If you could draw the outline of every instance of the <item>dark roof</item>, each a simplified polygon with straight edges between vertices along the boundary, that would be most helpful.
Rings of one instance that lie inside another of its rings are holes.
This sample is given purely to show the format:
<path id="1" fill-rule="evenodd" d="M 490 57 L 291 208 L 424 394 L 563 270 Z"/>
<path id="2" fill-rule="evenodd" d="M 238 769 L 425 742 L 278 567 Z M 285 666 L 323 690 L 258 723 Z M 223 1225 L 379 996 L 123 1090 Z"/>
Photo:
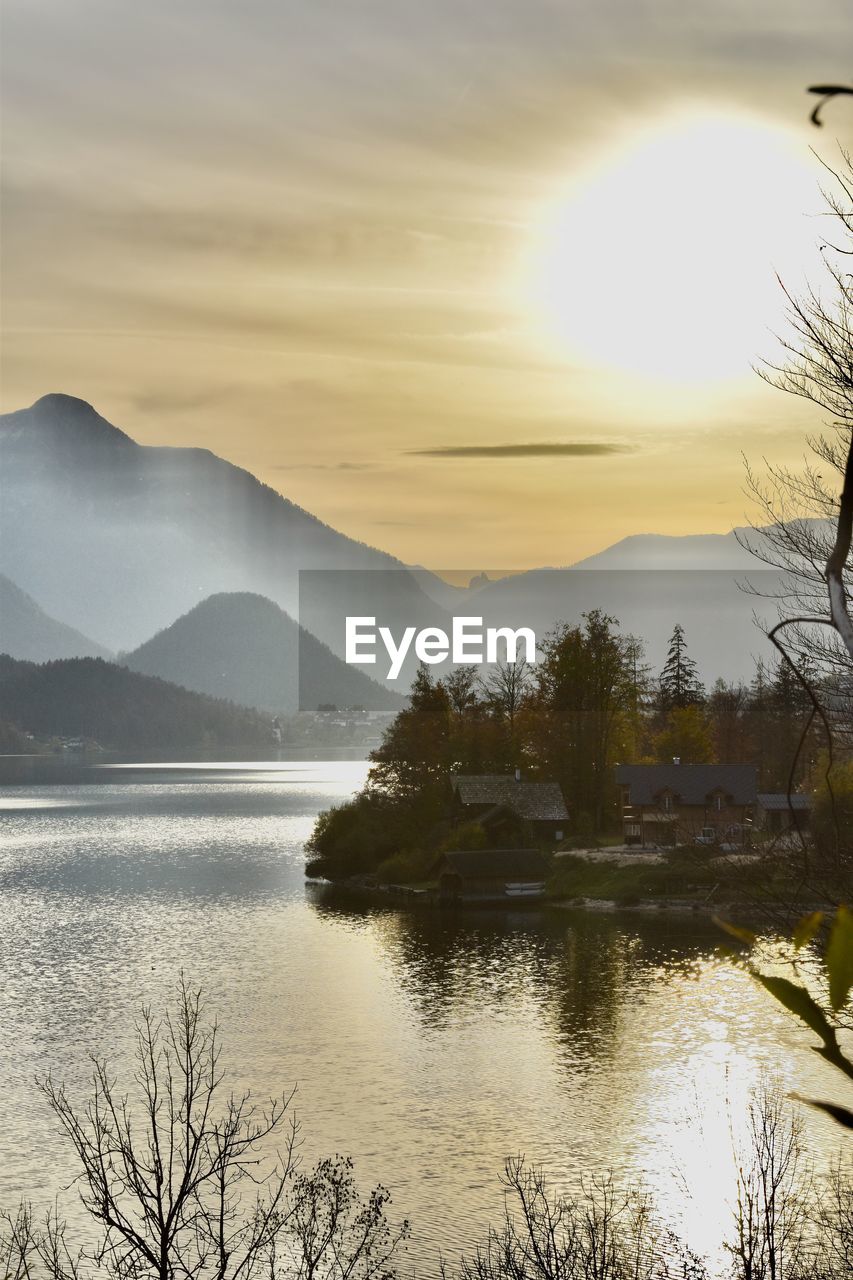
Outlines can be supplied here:
<path id="1" fill-rule="evenodd" d="M 568 814 L 560 785 L 554 782 L 541 782 L 517 781 L 514 775 L 454 775 L 451 780 L 454 789 L 463 805 L 503 806 L 510 809 L 520 817 L 527 820 L 564 822 L 568 820 Z"/>
<path id="2" fill-rule="evenodd" d="M 446 852 L 439 860 L 438 866 L 452 870 L 464 878 L 488 878 L 525 881 L 544 881 L 548 873 L 548 863 L 543 854 L 537 849 L 482 849 Z"/>
<path id="3" fill-rule="evenodd" d="M 789 797 L 786 793 L 759 793 L 757 797 L 758 804 L 766 811 L 788 811 L 792 808 L 798 811 L 809 811 L 812 807 L 813 801 L 811 795 L 801 794 L 793 794 Z"/>
<path id="4" fill-rule="evenodd" d="M 671 792 L 683 805 L 705 805 L 715 792 L 722 791 L 735 804 L 745 805 L 755 803 L 757 790 L 757 771 L 755 766 L 747 764 L 663 764 L 659 765 L 621 765 L 616 768 L 616 783 L 628 786 L 631 805 L 647 805 L 657 803 L 662 793 Z"/>

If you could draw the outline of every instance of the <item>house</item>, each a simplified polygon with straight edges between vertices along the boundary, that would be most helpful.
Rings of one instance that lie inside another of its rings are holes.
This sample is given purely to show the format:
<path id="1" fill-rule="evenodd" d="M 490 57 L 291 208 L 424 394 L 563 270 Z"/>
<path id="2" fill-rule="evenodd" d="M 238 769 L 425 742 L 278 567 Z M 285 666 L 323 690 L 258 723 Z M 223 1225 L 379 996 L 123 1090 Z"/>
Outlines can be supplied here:
<path id="1" fill-rule="evenodd" d="M 541 899 L 544 895 L 548 866 L 546 858 L 538 849 L 482 849 L 453 851 L 441 854 L 431 873 L 438 881 L 439 902 L 446 903 L 521 905 Z"/>
<path id="2" fill-rule="evenodd" d="M 786 793 L 759 793 L 757 797 L 755 821 L 757 826 L 770 835 L 780 834 L 793 828 L 808 829 L 812 806 L 812 796 L 805 794 L 793 794 L 789 797 Z"/>
<path id="3" fill-rule="evenodd" d="M 621 765 L 616 767 L 616 781 L 621 793 L 624 841 L 627 845 L 673 845 L 697 841 L 709 845 L 726 842 L 752 824 L 757 798 L 757 769 L 750 764 L 683 764 L 674 760 L 671 764 L 649 765 Z"/>
<path id="4" fill-rule="evenodd" d="M 560 785 L 554 782 L 535 782 L 523 780 L 517 769 L 514 775 L 452 775 L 451 782 L 453 793 L 453 816 L 456 824 L 475 822 L 483 826 L 493 844 L 524 844 L 532 840 L 554 842 L 563 839 L 568 821 L 568 813 Z"/>

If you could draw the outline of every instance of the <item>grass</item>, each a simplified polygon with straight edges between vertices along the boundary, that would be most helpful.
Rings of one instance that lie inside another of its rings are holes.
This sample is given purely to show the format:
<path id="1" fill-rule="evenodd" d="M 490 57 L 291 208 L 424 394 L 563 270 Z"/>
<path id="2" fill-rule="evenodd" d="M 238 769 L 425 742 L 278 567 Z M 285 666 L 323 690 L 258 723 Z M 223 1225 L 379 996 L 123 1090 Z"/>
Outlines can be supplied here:
<path id="1" fill-rule="evenodd" d="M 686 900 L 697 903 L 743 897 L 764 897 L 770 890 L 778 892 L 783 888 L 784 870 L 777 865 L 761 861 L 737 864 L 723 859 L 711 860 L 705 852 L 691 849 L 676 849 L 665 853 L 660 863 L 619 866 L 570 856 L 562 857 L 548 881 L 548 896 L 554 900 L 583 898 L 613 901 L 622 905 L 633 905 L 646 901 L 669 900 Z"/>

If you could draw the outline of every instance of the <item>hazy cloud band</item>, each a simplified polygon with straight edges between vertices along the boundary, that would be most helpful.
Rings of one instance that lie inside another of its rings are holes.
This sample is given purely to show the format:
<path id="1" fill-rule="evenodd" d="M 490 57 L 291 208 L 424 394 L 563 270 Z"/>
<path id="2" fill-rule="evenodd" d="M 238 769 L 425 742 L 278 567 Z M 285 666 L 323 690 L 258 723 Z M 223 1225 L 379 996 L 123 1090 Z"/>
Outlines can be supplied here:
<path id="1" fill-rule="evenodd" d="M 460 446 L 453 446 L 407 451 L 411 456 L 461 458 L 513 458 L 536 457 L 587 457 L 606 456 L 631 452 L 631 448 L 627 445 L 603 442 L 585 442 L 551 443 L 542 443 Z"/>

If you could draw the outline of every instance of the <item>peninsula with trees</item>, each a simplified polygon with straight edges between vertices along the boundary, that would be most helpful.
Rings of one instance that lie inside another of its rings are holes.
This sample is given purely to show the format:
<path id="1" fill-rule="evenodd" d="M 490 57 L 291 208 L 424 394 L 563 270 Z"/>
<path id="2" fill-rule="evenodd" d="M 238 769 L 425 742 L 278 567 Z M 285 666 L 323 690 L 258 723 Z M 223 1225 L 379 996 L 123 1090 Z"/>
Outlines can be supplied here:
<path id="1" fill-rule="evenodd" d="M 622 633 L 616 619 L 593 610 L 578 625 L 557 627 L 543 643 L 540 662 L 499 666 L 485 677 L 471 667 L 459 667 L 437 680 L 422 666 L 414 681 L 409 704 L 392 722 L 372 756 L 368 782 L 354 799 L 321 815 L 307 846 L 307 875 L 353 886 L 436 888 L 449 860 L 473 865 L 501 853 L 509 885 L 542 881 L 549 899 L 607 901 L 629 905 L 670 900 L 713 908 L 768 893 L 787 894 L 796 875 L 797 833 L 807 826 L 829 848 L 833 810 L 822 772 L 828 743 L 822 723 L 814 720 L 805 688 L 786 660 L 770 666 L 758 661 L 750 684 L 717 680 L 709 691 L 700 679 L 683 627 L 674 624 L 665 665 L 655 674 L 645 662 L 642 641 Z M 836 771 L 832 803 L 851 803 L 853 776 Z M 645 798 L 639 779 L 651 778 Z"/>

